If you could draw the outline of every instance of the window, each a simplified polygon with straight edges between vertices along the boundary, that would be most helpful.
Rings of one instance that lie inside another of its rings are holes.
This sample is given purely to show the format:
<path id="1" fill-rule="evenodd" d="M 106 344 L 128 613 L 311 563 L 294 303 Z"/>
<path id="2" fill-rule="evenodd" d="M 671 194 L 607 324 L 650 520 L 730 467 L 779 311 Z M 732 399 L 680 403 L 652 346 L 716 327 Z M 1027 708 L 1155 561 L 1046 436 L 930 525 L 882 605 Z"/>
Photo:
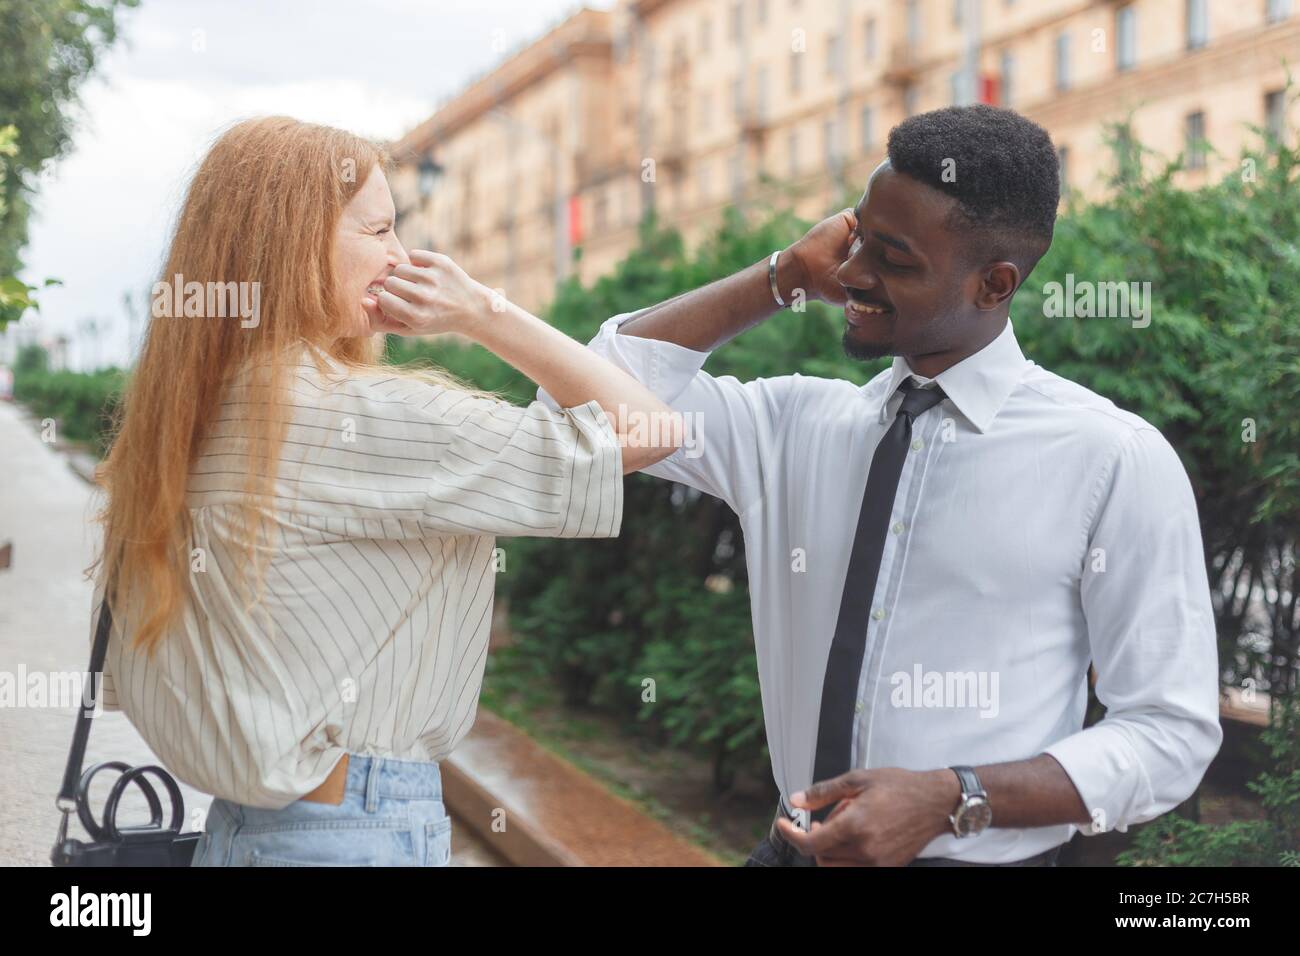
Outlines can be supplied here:
<path id="1" fill-rule="evenodd" d="M 790 64 L 790 93 L 796 95 L 801 91 L 802 85 L 802 67 L 803 55 L 797 51 L 791 53 Z"/>
<path id="2" fill-rule="evenodd" d="M 826 46 L 826 74 L 830 77 L 834 77 L 839 75 L 840 60 L 840 38 L 837 34 L 827 37 Z"/>
<path id="3" fill-rule="evenodd" d="M 731 192 L 733 201 L 739 201 L 743 198 L 744 188 L 744 159 L 742 150 L 738 149 L 732 155 L 730 159 Z"/>
<path id="4" fill-rule="evenodd" d="M 1070 39 L 1068 33 L 1059 33 L 1056 39 L 1055 48 L 1055 79 L 1056 91 L 1061 92 L 1068 90 L 1070 86 Z"/>
<path id="5" fill-rule="evenodd" d="M 906 39 L 909 46 L 915 48 L 919 43 L 921 38 L 920 15 L 918 0 L 907 0 L 906 7 Z"/>
<path id="6" fill-rule="evenodd" d="M 644 68 L 644 75 L 650 77 L 654 75 L 657 69 L 657 49 L 653 42 L 647 41 L 644 45 L 642 53 Z"/>
<path id="7" fill-rule="evenodd" d="M 1266 7 L 1266 18 L 1268 23 L 1276 23 L 1290 16 L 1291 10 L 1291 5 L 1290 0 L 1268 0 Z"/>
<path id="8" fill-rule="evenodd" d="M 1127 6 L 1119 9 L 1116 14 L 1116 44 L 1117 66 L 1118 70 L 1123 71 L 1133 68 L 1136 62 L 1136 45 L 1137 41 L 1136 20 L 1136 9 L 1132 6 Z"/>
<path id="9" fill-rule="evenodd" d="M 910 85 L 904 90 L 903 103 L 905 116 L 909 117 L 917 113 L 918 101 L 918 93 L 915 85 Z"/>
<path id="10" fill-rule="evenodd" d="M 1068 185 L 1068 175 L 1069 149 L 1067 145 L 1062 145 L 1057 149 L 1059 180 L 1062 193 L 1064 193 Z"/>
<path id="11" fill-rule="evenodd" d="M 712 126 L 711 105 L 711 97 L 709 93 L 705 92 L 700 94 L 699 105 L 699 128 L 702 130 L 707 130 Z"/>
<path id="12" fill-rule="evenodd" d="M 707 161 L 702 161 L 698 164 L 697 171 L 697 190 L 699 201 L 703 203 L 707 202 L 710 196 L 709 166 Z"/>
<path id="13" fill-rule="evenodd" d="M 1014 85 L 1015 63 L 1014 55 L 1009 49 L 1001 52 L 1000 62 L 1000 105 L 1007 107 L 1013 106 L 1014 100 Z"/>
<path id="14" fill-rule="evenodd" d="M 965 70 L 960 70 L 950 75 L 950 102 L 954 105 L 964 105 L 966 101 L 964 96 L 965 82 Z"/>
<path id="15" fill-rule="evenodd" d="M 756 75 L 756 116 L 761 121 L 766 121 L 768 114 L 768 70 L 765 64 L 758 68 Z"/>
<path id="16" fill-rule="evenodd" d="M 739 43 L 743 34 L 743 5 L 742 0 L 734 0 L 731 8 L 730 21 L 730 29 L 732 40 Z"/>
<path id="17" fill-rule="evenodd" d="M 1206 166 L 1205 145 L 1204 141 L 1205 133 L 1204 112 L 1197 111 L 1187 115 L 1185 121 L 1185 148 L 1187 160 L 1187 169 L 1202 169 Z"/>
<path id="18" fill-rule="evenodd" d="M 738 77 L 732 81 L 732 102 L 733 116 L 738 120 L 743 119 L 745 108 L 743 80 Z"/>
<path id="19" fill-rule="evenodd" d="M 798 133 L 797 129 L 792 129 L 789 134 L 788 139 L 788 158 L 789 176 L 794 179 L 797 175 L 799 167 L 799 150 Z"/>
<path id="20" fill-rule="evenodd" d="M 1276 90 L 1265 93 L 1265 117 L 1266 127 L 1270 135 L 1278 139 L 1284 138 L 1286 131 L 1286 116 L 1285 95 L 1283 90 Z"/>
<path id="21" fill-rule="evenodd" d="M 756 0 L 756 13 L 755 17 L 757 25 L 762 25 L 766 23 L 767 19 L 768 7 L 767 0 Z"/>
<path id="22" fill-rule="evenodd" d="M 1205 46 L 1208 40 L 1208 15 L 1207 0 L 1186 0 L 1186 44 L 1188 50 L 1194 50 Z"/>
<path id="23" fill-rule="evenodd" d="M 707 52 L 711 44 L 711 20 L 706 16 L 701 19 L 699 30 L 699 48 L 701 52 Z"/>
<path id="24" fill-rule="evenodd" d="M 823 123 L 823 140 L 825 168 L 829 171 L 835 171 L 838 167 L 838 153 L 835 120 L 829 119 Z"/>
<path id="25" fill-rule="evenodd" d="M 862 107 L 860 120 L 861 128 L 861 148 L 863 152 L 869 152 L 875 148 L 874 131 L 874 119 L 873 110 L 870 104 Z"/>
<path id="26" fill-rule="evenodd" d="M 952 23 L 954 28 L 960 29 L 963 24 L 963 11 L 965 0 L 952 0 Z"/>
<path id="27" fill-rule="evenodd" d="M 874 61 L 877 54 L 877 43 L 876 20 L 870 17 L 865 23 L 864 34 L 864 44 L 865 56 L 868 62 Z"/>

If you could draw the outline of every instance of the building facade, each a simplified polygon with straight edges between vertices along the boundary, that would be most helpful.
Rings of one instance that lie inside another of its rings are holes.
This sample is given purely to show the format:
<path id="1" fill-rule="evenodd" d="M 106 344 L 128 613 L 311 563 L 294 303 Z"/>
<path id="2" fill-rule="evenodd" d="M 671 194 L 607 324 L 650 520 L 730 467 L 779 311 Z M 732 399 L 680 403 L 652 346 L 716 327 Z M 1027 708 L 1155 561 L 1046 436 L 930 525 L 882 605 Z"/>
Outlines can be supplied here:
<path id="1" fill-rule="evenodd" d="M 1137 139 L 1171 158 L 1186 150 L 1186 186 L 1222 177 L 1236 162 L 1241 146 L 1258 139 L 1250 124 L 1280 132 L 1287 126 L 1286 62 L 1300 62 L 1300 21 L 1290 0 L 621 0 L 609 11 L 582 10 L 474 83 L 393 147 L 398 166 L 392 182 L 406 244 L 444 250 L 481 281 L 534 311 L 549 302 L 557 279 L 574 273 L 587 283 L 606 273 L 635 246 L 638 222 L 652 210 L 694 245 L 714 228 L 729 203 L 788 205 L 812 219 L 859 194 L 870 171 L 884 157 L 888 130 L 909 115 L 955 103 L 985 102 L 1012 107 L 1046 127 L 1058 147 L 1065 185 L 1086 197 L 1102 194 L 1115 160 L 1105 141 L 1107 125 L 1131 117 Z"/>

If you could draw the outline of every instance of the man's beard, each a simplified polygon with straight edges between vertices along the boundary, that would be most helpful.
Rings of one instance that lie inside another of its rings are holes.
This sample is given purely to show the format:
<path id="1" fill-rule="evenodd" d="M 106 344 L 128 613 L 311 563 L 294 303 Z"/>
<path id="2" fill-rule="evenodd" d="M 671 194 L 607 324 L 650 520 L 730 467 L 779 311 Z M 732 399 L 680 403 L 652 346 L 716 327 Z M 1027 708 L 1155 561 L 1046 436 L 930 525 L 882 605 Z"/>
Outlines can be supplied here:
<path id="1" fill-rule="evenodd" d="M 842 347 L 849 358 L 860 361 L 868 361 L 896 354 L 893 343 L 875 343 L 865 344 L 856 342 L 852 337 L 850 330 L 846 328 L 842 336 Z"/>

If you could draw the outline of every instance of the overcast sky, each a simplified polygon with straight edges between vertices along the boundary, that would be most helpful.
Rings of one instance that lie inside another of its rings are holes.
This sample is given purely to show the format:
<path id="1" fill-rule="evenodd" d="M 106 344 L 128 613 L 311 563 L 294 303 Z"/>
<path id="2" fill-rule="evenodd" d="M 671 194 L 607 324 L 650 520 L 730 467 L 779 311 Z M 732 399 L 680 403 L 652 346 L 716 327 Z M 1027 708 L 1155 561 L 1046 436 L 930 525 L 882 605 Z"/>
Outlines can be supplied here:
<path id="1" fill-rule="evenodd" d="M 162 265 L 166 237 L 189 177 L 216 132 L 233 121 L 253 115 L 281 114 L 342 127 L 377 139 L 395 138 L 428 116 L 438 102 L 582 5 L 572 0 L 144 0 L 138 9 L 126 12 L 120 41 L 83 91 L 81 113 L 71 152 L 40 182 L 22 278 L 34 285 L 55 276 L 65 284 L 43 292 L 39 317 L 29 314 L 20 325 L 44 339 L 64 332 L 74 341 L 68 355 L 74 367 L 125 362 L 131 337 L 122 295 L 131 292 L 143 317 L 149 290 Z M 81 328 L 92 317 L 105 327 L 96 344 Z M 613 0 L 588 0 L 587 7 L 608 8 Z"/>

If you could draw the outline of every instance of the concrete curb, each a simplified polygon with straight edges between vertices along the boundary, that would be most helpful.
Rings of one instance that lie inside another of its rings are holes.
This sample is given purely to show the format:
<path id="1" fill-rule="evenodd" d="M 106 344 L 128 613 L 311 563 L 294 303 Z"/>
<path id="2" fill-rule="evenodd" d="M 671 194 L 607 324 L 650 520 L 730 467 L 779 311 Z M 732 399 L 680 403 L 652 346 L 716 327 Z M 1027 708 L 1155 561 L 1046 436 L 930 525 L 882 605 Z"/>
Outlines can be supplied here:
<path id="1" fill-rule="evenodd" d="M 444 798 L 450 812 L 511 863 L 521 866 L 717 866 L 726 865 L 707 851 L 680 837 L 628 801 L 612 793 L 594 778 L 544 747 L 501 718 L 480 708 L 472 731 L 442 763 Z"/>

